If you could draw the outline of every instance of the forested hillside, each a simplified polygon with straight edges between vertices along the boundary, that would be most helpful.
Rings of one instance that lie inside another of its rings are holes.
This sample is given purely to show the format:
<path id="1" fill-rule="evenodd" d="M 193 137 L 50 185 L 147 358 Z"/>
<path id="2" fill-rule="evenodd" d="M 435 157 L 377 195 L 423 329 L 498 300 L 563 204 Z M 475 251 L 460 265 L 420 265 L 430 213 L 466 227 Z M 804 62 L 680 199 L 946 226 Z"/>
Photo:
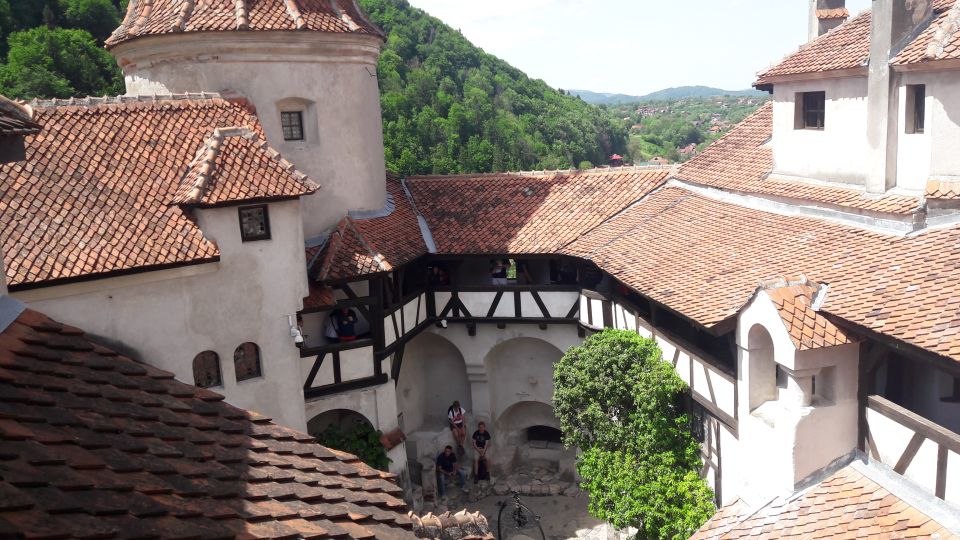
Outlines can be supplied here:
<path id="1" fill-rule="evenodd" d="M 57 97 L 115 94 L 123 92 L 122 76 L 113 58 L 101 45 L 119 23 L 126 6 L 127 0 L 0 0 L 0 57 L 4 60 L 0 68 L 0 93 L 14 98 Z"/>
<path id="2" fill-rule="evenodd" d="M 605 164 L 611 153 L 625 153 L 627 137 L 626 126 L 577 98 L 557 91 L 475 47 L 458 32 L 403 0 L 359 0 L 371 20 L 389 35 L 380 59 L 379 68 L 387 166 L 401 174 L 475 172 L 570 167 Z"/>

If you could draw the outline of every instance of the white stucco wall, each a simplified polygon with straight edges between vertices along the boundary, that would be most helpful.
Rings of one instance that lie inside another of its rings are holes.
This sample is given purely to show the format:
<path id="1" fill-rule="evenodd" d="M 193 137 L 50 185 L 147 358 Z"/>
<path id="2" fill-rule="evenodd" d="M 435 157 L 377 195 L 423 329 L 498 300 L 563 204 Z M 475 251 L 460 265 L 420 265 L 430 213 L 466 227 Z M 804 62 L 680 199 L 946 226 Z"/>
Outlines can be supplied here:
<path id="1" fill-rule="evenodd" d="M 130 348 L 130 353 L 151 364 L 174 373 L 177 379 L 193 385 L 192 360 L 199 353 L 210 349 L 219 355 L 224 385 L 212 389 L 225 395 L 229 403 L 273 417 L 278 422 L 299 429 L 305 429 L 299 355 L 290 337 L 287 316 L 297 313 L 307 292 L 299 201 L 289 201 L 269 204 L 272 240 L 241 243 L 236 206 L 197 211 L 200 227 L 221 249 L 221 262 L 165 271 L 153 272 L 20 292 L 13 295 L 34 309 Z M 255 342 L 260 348 L 263 377 L 237 383 L 233 363 L 234 349 L 244 342 Z"/>
<path id="2" fill-rule="evenodd" d="M 960 85 L 960 72 L 955 71 L 905 73 L 902 78 L 904 84 L 925 84 L 927 97 L 926 123 L 924 136 L 929 142 L 929 175 L 936 177 L 952 177 L 955 181 L 960 175 L 960 94 L 957 90 Z M 923 155 L 918 153 L 917 159 L 921 159 Z M 901 176 L 901 181 L 908 180 Z"/>
<path id="3" fill-rule="evenodd" d="M 862 77 L 808 81 L 784 82 L 775 85 L 773 99 L 773 138 L 774 174 L 799 177 L 824 181 L 850 183 L 863 185 L 866 179 L 868 148 L 866 137 L 867 107 L 867 79 Z M 825 121 L 823 130 L 795 129 L 795 101 L 797 92 L 826 91 Z"/>
<path id="4" fill-rule="evenodd" d="M 376 66 L 381 41 L 374 36 L 300 32 L 218 32 L 179 34 L 142 38 L 121 44 L 111 50 L 124 72 L 128 94 L 204 92 L 236 93 L 249 99 L 255 106 L 269 143 L 323 188 L 318 193 L 304 198 L 304 223 L 306 237 L 310 238 L 335 224 L 350 209 L 381 209 L 385 202 L 385 165 Z M 280 110 L 297 110 L 299 102 L 304 108 L 306 141 L 284 141 L 280 121 Z"/>

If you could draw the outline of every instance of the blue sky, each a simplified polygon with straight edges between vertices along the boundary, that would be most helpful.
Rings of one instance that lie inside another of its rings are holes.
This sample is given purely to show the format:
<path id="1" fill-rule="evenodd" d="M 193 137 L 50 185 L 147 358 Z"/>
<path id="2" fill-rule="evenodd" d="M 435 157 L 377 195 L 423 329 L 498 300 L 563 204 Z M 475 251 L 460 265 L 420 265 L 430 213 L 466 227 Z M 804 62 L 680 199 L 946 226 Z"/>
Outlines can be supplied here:
<path id="1" fill-rule="evenodd" d="M 756 73 L 794 50 L 806 40 L 808 0 L 408 0 L 413 4 L 460 30 L 476 45 L 557 88 L 572 88 L 639 95 L 672 86 L 700 84 L 733 90 L 749 87 Z M 869 7 L 871 0 L 847 0 L 848 9 L 854 15 Z"/>

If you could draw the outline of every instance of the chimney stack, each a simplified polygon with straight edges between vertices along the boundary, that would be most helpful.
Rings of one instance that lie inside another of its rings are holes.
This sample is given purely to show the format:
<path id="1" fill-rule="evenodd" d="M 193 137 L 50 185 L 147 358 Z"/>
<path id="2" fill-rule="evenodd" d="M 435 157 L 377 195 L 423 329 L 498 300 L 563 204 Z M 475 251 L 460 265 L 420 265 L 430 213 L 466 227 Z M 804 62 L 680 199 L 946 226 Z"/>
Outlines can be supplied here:
<path id="1" fill-rule="evenodd" d="M 808 28 L 809 36 L 808 41 L 812 41 L 818 37 L 824 34 L 843 23 L 849 17 L 849 13 L 845 6 L 845 0 L 809 0 L 810 6 L 810 12 Z"/>
<path id="2" fill-rule="evenodd" d="M 870 166 L 866 182 L 866 191 L 870 193 L 883 193 L 897 184 L 897 154 L 899 106 L 899 82 L 889 63 L 918 33 L 929 24 L 933 16 L 933 0 L 873 0 L 872 12 L 868 82 L 868 103 L 867 138 L 871 153 Z"/>

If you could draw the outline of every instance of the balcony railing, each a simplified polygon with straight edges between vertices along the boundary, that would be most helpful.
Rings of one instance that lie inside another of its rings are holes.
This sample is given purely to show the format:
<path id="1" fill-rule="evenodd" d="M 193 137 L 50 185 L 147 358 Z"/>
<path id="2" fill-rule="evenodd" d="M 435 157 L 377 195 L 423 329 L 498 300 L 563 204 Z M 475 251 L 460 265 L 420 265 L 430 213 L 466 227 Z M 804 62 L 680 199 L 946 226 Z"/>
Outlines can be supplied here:
<path id="1" fill-rule="evenodd" d="M 960 435 L 928 420 L 880 396 L 868 396 L 866 416 L 868 428 L 867 435 L 867 448 L 872 459 L 882 462 L 917 485 L 938 497 L 954 504 L 960 504 Z"/>
<path id="2" fill-rule="evenodd" d="M 579 288 L 575 286 L 543 285 L 507 285 L 501 286 L 466 287 L 454 289 L 447 287 L 439 287 L 434 290 L 434 299 L 437 311 L 437 318 L 456 322 L 460 321 L 473 322 L 515 322 L 550 323 L 577 322 L 577 315 L 579 308 Z"/>

